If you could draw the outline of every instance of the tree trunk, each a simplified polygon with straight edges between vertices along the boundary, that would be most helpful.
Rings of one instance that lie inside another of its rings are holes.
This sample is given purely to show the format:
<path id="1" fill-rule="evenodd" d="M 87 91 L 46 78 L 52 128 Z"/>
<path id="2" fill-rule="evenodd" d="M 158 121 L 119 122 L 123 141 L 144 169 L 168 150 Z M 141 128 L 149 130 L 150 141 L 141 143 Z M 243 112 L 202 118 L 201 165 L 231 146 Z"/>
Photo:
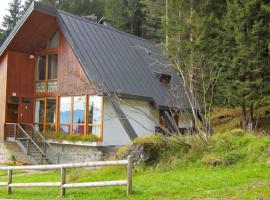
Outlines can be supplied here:
<path id="1" fill-rule="evenodd" d="M 243 129 L 246 130 L 247 124 L 247 120 L 246 105 L 244 104 L 240 107 L 242 107 L 242 117 L 243 115 L 242 123 Z"/>

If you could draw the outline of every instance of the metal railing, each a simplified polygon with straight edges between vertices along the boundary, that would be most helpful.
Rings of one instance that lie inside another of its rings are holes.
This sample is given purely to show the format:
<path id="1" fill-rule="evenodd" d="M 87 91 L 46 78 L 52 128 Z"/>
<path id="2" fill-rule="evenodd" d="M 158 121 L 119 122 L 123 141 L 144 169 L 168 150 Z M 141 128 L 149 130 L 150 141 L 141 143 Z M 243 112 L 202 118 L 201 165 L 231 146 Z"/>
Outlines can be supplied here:
<path id="1" fill-rule="evenodd" d="M 6 123 L 5 126 L 5 138 L 8 137 L 14 138 L 15 141 L 20 141 L 23 139 L 27 140 L 26 141 L 26 147 L 25 145 L 27 157 L 28 155 L 29 157 L 29 149 L 30 144 L 34 145 L 38 150 L 41 154 L 40 162 L 42 163 L 44 158 L 46 158 L 51 162 L 46 154 L 49 147 L 51 154 L 55 154 L 56 158 L 56 163 L 59 163 L 60 159 L 60 153 L 55 152 L 54 148 L 52 147 L 42 135 L 32 124 L 28 123 L 20 123 L 22 124 L 14 123 Z"/>
<path id="2" fill-rule="evenodd" d="M 8 194 L 12 194 L 12 188 L 18 188 L 41 187 L 60 187 L 62 197 L 66 194 L 66 189 L 75 188 L 101 187 L 112 186 L 120 186 L 124 185 L 127 186 L 127 195 L 130 195 L 132 191 L 132 169 L 133 165 L 131 156 L 128 156 L 127 160 L 106 161 L 102 161 L 82 163 L 65 164 L 45 165 L 23 166 L 8 166 L 0 167 L 0 171 L 7 170 L 8 174 L 8 178 L 7 182 L 0 182 L 0 186 L 7 186 L 7 190 Z M 98 167 L 104 167 L 107 166 L 126 166 L 127 172 L 127 180 L 117 180 L 109 181 L 95 182 L 73 183 L 66 183 L 66 170 L 70 168 Z M 30 183 L 13 183 L 13 171 L 16 170 L 56 170 L 60 169 L 60 182 L 52 182 Z"/>
<path id="3" fill-rule="evenodd" d="M 56 163 L 58 164 L 60 161 L 60 153 L 56 152 L 52 146 L 52 145 L 48 143 L 46 139 L 36 128 L 33 124 L 29 123 L 24 123 L 20 125 L 24 126 L 26 131 L 28 130 L 31 131 L 31 136 L 33 139 L 37 144 L 41 144 L 44 152 L 46 154 L 48 147 L 51 151 L 51 153 L 56 155 L 57 161 Z M 30 130 L 29 129 L 30 127 Z"/>

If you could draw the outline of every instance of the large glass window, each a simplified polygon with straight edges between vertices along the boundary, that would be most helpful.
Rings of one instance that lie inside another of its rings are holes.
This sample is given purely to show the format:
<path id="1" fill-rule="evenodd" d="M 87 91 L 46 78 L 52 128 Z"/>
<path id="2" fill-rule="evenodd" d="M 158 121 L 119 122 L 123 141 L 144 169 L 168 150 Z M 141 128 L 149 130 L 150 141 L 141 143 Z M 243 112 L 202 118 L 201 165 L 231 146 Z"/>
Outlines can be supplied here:
<path id="1" fill-rule="evenodd" d="M 75 97 L 60 97 L 60 131 L 64 133 L 70 133 L 83 135 L 86 133 L 90 134 L 94 134 L 100 138 L 102 134 L 102 97 L 94 96 L 88 97 L 88 106 L 85 96 L 79 96 Z M 84 117 L 89 116 L 86 118 Z"/>
<path id="2" fill-rule="evenodd" d="M 72 131 L 73 133 L 77 133 L 83 135 L 84 133 L 85 114 L 85 108 L 86 104 L 85 97 L 74 97 L 73 114 L 73 126 Z"/>
<path id="3" fill-rule="evenodd" d="M 72 110 L 71 103 L 71 97 L 61 97 L 60 100 L 60 122 L 60 132 L 67 133 L 71 132 L 70 131 L 71 117 L 71 108 Z"/>
<path id="4" fill-rule="evenodd" d="M 102 123 L 102 97 L 96 96 L 89 96 L 88 99 L 89 97 L 88 103 L 89 101 L 88 110 L 88 134 L 93 134 L 99 137 L 101 137 Z"/>
<path id="5" fill-rule="evenodd" d="M 37 99 L 35 102 L 35 121 L 36 127 L 41 131 L 45 131 L 43 130 L 50 131 L 55 131 L 56 129 L 56 99 L 52 98 L 48 99 L 47 98 L 43 99 Z"/>

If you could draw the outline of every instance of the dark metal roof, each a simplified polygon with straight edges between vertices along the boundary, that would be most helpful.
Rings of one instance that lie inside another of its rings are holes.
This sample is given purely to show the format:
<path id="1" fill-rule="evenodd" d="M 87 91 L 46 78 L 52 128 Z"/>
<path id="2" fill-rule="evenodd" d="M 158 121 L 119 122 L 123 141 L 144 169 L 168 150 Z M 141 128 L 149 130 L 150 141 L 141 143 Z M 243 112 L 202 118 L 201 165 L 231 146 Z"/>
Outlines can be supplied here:
<path id="1" fill-rule="evenodd" d="M 183 108 L 188 108 L 188 102 L 183 87 L 182 80 L 176 75 L 175 71 L 161 64 L 166 61 L 160 49 L 155 46 L 155 44 L 149 41 L 120 31 L 115 29 L 98 24 L 77 16 L 58 10 L 50 9 L 37 3 L 34 3 L 35 6 L 30 7 L 31 10 L 35 9 L 41 11 L 56 15 L 58 24 L 61 30 L 71 46 L 85 72 L 89 79 L 95 86 L 97 91 L 101 93 L 108 92 L 115 92 L 124 95 L 148 99 L 153 101 L 157 106 L 179 106 Z M 177 99 L 172 99 L 169 88 L 162 84 L 156 76 L 156 72 L 162 72 L 172 74 L 171 84 L 178 87 Z M 0 50 L 1 55 L 8 45 L 4 43 Z M 14 30 L 13 35 L 18 31 Z M 14 36 L 9 36 L 9 38 Z"/>

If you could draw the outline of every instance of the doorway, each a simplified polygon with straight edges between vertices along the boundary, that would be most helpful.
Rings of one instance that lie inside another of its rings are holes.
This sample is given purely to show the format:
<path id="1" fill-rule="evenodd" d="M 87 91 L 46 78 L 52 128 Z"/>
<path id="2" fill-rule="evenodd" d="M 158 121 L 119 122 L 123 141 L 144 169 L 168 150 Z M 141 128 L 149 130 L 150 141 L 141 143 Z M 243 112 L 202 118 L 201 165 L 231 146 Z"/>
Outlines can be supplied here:
<path id="1" fill-rule="evenodd" d="M 18 113 L 19 105 L 17 104 L 12 104 L 8 103 L 7 106 L 6 121 L 8 123 L 18 123 Z"/>

